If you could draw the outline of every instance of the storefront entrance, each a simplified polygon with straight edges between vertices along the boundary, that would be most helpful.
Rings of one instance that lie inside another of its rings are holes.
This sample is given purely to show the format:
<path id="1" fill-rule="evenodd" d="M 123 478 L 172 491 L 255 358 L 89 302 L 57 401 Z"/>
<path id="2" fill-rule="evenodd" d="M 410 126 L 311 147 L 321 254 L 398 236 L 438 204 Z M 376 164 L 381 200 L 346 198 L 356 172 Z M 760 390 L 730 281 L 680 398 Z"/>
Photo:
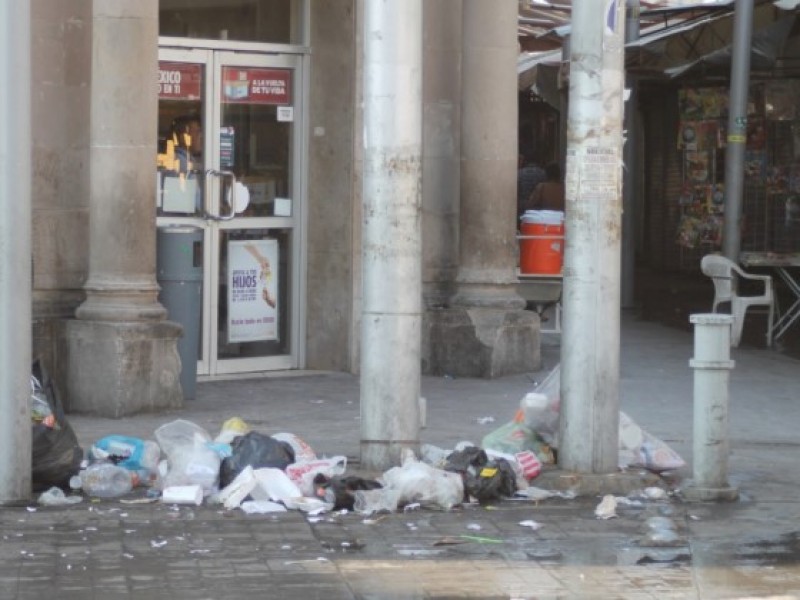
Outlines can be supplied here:
<path id="1" fill-rule="evenodd" d="M 198 376 L 296 368 L 301 365 L 303 312 L 301 215 L 303 192 L 302 64 L 300 55 L 258 52 L 254 44 L 211 42 L 204 48 L 201 40 L 162 40 L 159 52 L 157 192 L 158 226 L 191 225 L 203 229 L 203 244 L 195 246 L 194 262 L 203 265 L 202 308 Z"/>

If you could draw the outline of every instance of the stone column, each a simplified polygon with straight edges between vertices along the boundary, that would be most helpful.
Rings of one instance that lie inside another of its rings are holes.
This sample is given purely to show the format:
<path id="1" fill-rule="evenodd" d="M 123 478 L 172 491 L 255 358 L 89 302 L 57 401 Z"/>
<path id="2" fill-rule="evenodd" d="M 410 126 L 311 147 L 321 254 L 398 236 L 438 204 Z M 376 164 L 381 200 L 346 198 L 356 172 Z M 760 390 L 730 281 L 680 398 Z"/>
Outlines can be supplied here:
<path id="1" fill-rule="evenodd" d="M 123 2 L 116 0 L 94 0 L 92 19 L 92 68 L 90 124 L 90 188 L 89 275 L 85 285 L 86 299 L 76 312 L 77 319 L 67 324 L 67 381 L 68 406 L 72 411 L 119 417 L 146 410 L 179 406 L 183 400 L 179 382 L 180 362 L 176 347 L 181 327 L 166 320 L 166 309 L 157 301 L 158 287 L 155 278 L 155 232 L 154 169 L 157 99 L 158 0 Z"/>
<path id="2" fill-rule="evenodd" d="M 456 280 L 457 290 L 448 309 L 431 313 L 430 372 L 463 376 L 493 377 L 538 369 L 540 361 L 539 322 L 536 313 L 524 311 L 525 302 L 516 292 L 516 184 L 518 151 L 517 40 L 518 3 L 514 0 L 464 0 L 462 26 L 461 145 L 459 270 Z"/>

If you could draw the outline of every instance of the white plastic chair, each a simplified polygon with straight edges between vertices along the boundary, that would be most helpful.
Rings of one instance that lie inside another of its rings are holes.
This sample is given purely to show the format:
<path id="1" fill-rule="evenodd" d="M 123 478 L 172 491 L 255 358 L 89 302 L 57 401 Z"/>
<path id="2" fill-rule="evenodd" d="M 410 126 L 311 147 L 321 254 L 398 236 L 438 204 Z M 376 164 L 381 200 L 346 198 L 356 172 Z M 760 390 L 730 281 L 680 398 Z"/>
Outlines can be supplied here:
<path id="1" fill-rule="evenodd" d="M 705 255 L 701 261 L 701 269 L 704 274 L 712 279 L 715 290 L 715 295 L 711 311 L 716 312 L 719 305 L 728 301 L 731 305 L 731 313 L 733 320 L 731 335 L 731 346 L 738 347 L 741 337 L 745 315 L 748 308 L 752 306 L 768 306 L 767 346 L 772 347 L 772 336 L 774 313 L 774 296 L 771 276 L 749 274 L 745 272 L 735 263 L 721 255 Z M 744 279 L 764 282 L 764 294 L 756 296 L 741 296 L 737 294 L 735 276 Z"/>

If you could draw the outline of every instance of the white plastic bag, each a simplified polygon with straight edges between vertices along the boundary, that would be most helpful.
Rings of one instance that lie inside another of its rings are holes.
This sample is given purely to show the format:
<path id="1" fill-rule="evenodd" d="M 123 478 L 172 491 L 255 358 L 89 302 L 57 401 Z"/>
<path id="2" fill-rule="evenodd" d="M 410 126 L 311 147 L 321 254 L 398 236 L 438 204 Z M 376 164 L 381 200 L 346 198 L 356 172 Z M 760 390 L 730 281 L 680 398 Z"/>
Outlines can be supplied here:
<path id="1" fill-rule="evenodd" d="M 206 496 L 217 488 L 221 460 L 219 456 L 209 445 L 211 438 L 204 429 L 188 421 L 177 420 L 162 426 L 155 431 L 155 437 L 167 457 L 169 469 L 161 481 L 162 489 L 173 486 L 200 485 Z"/>
<path id="2" fill-rule="evenodd" d="M 523 421 L 525 425 L 534 431 L 552 447 L 558 447 L 560 396 L 560 364 L 553 368 L 550 372 L 534 391 L 525 395 L 520 402 L 520 409 L 523 414 Z"/>
<path id="3" fill-rule="evenodd" d="M 294 452 L 296 462 L 309 462 L 317 459 L 317 456 L 311 446 L 299 437 L 291 433 L 282 432 L 282 433 L 271 434 L 271 438 L 288 443 L 292 448 Z"/>
<path id="4" fill-rule="evenodd" d="M 642 429 L 624 412 L 620 412 L 619 433 L 619 463 L 621 467 L 629 466 L 642 467 L 657 472 L 685 467 L 685 461 L 671 448 L 664 442 Z"/>
<path id="5" fill-rule="evenodd" d="M 452 450 L 448 450 L 429 444 L 422 444 L 420 447 L 420 455 L 422 462 L 423 462 L 437 468 L 441 468 L 446 464 L 447 458 L 452 452 Z"/>
<path id="6" fill-rule="evenodd" d="M 346 470 L 347 460 L 346 456 L 338 456 L 326 459 L 319 459 L 306 462 L 297 462 L 286 467 L 285 472 L 290 479 L 296 484 L 304 496 L 315 496 L 315 491 L 313 481 L 318 474 L 324 475 L 328 478 L 338 475 L 344 474 Z"/>
<path id="7" fill-rule="evenodd" d="M 394 512 L 398 509 L 399 491 L 391 488 L 380 488 L 372 490 L 360 490 L 355 492 L 354 497 L 354 509 L 358 514 L 369 515 L 378 512 Z"/>
<path id="8" fill-rule="evenodd" d="M 464 494 L 463 481 L 459 474 L 445 471 L 414 460 L 408 460 L 401 466 L 390 469 L 383 474 L 384 486 L 397 491 L 398 495 L 398 504 L 419 503 L 426 506 L 433 506 L 448 509 L 462 503 Z"/>

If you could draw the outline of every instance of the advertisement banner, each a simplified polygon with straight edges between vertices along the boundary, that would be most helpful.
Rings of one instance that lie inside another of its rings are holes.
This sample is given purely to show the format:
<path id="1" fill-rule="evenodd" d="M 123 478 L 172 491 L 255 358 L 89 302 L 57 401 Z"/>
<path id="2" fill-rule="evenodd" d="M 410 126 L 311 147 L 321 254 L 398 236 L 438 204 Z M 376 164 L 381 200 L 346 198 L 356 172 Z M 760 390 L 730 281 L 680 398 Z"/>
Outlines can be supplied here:
<path id="1" fill-rule="evenodd" d="M 222 103 L 241 104 L 286 105 L 291 104 L 291 69 L 269 69 L 238 67 L 224 67 L 222 71 Z"/>
<path id="2" fill-rule="evenodd" d="M 278 241 L 274 239 L 229 241 L 227 254 L 228 316 L 228 343 L 261 341 L 278 339 L 278 247 Z"/>
<path id="3" fill-rule="evenodd" d="M 201 98 L 203 68 L 201 64 L 183 63 L 160 61 L 158 73 L 158 97 L 162 100 L 197 100 Z"/>

